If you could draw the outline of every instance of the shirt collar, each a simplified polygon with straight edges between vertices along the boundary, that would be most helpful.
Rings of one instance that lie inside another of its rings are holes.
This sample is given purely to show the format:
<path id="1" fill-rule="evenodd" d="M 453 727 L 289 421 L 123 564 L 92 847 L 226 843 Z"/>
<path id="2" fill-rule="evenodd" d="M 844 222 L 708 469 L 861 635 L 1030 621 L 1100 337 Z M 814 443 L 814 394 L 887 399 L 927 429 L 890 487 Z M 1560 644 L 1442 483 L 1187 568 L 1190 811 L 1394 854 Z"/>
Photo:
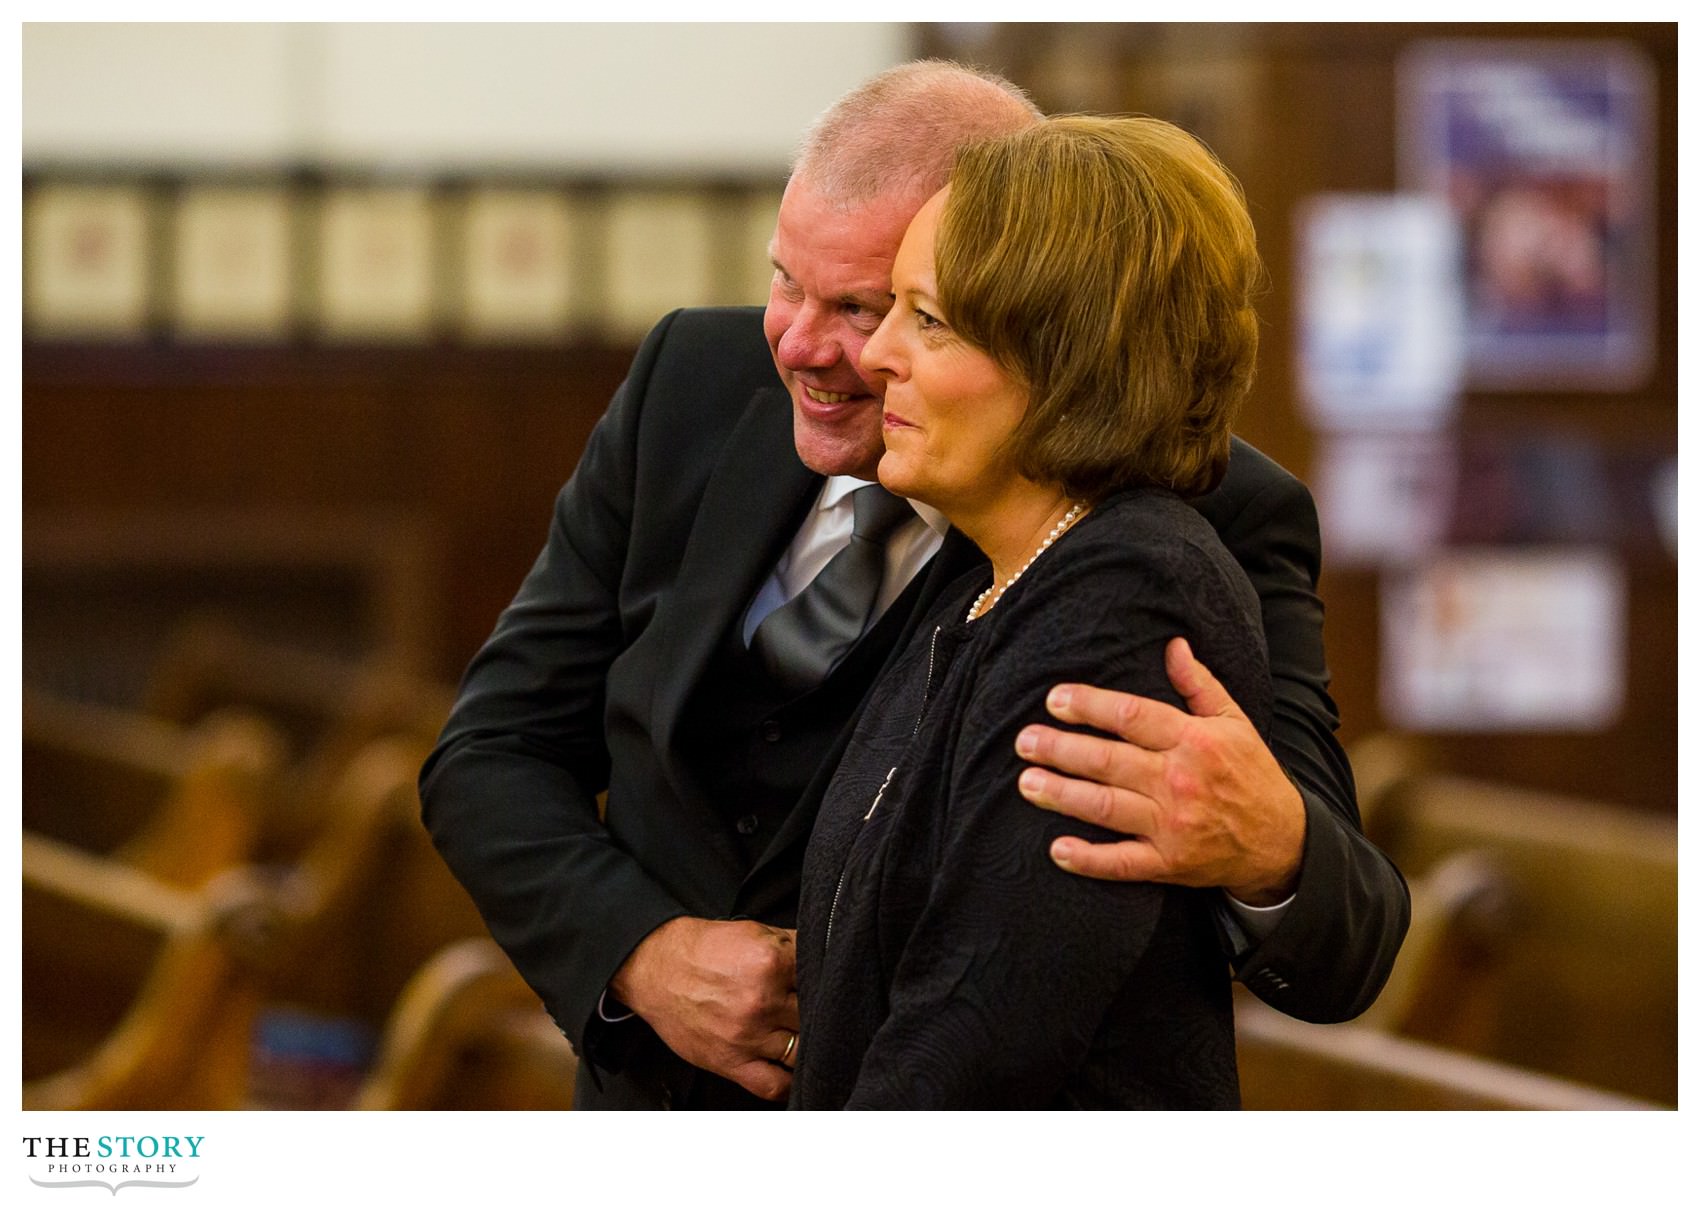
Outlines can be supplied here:
<path id="1" fill-rule="evenodd" d="M 827 476 L 816 507 L 822 513 L 833 509 L 854 491 L 866 486 L 872 482 L 846 475 Z M 950 524 L 943 514 L 934 508 L 921 502 L 910 500 L 909 504 L 930 529 L 942 537 L 949 531 Z"/>

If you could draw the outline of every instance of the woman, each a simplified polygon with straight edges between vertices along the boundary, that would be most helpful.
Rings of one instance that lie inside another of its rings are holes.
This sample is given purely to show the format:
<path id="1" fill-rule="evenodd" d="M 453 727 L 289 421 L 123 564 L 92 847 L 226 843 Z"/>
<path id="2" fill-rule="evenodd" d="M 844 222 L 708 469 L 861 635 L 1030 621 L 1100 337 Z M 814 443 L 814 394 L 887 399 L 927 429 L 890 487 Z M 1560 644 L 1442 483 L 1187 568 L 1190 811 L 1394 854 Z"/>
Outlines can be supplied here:
<path id="1" fill-rule="evenodd" d="M 1252 379 L 1258 327 L 1249 299 L 1260 273 L 1254 234 L 1236 185 L 1203 147 L 1176 127 L 1151 119 L 1062 118 L 973 148 L 960 157 L 949 185 L 914 217 L 893 268 L 894 305 L 862 357 L 887 383 L 882 481 L 891 491 L 938 508 L 990 558 L 992 569 L 961 581 L 874 690 L 824 802 L 806 856 L 797 944 L 802 1026 L 791 1102 L 798 1107 L 1235 1107 L 1238 1103 L 1228 969 L 1214 932 L 1212 891 L 1073 878 L 1047 860 L 1050 840 L 1079 827 L 1020 799 L 1014 739 L 1024 724 L 1044 720 L 1043 696 L 1058 681 L 1089 681 L 1179 703 L 1164 673 L 1164 644 L 1181 634 L 1265 733 L 1272 703 L 1256 598 L 1240 569 L 1184 498 L 1212 488 L 1226 464 L 1231 420 Z"/>

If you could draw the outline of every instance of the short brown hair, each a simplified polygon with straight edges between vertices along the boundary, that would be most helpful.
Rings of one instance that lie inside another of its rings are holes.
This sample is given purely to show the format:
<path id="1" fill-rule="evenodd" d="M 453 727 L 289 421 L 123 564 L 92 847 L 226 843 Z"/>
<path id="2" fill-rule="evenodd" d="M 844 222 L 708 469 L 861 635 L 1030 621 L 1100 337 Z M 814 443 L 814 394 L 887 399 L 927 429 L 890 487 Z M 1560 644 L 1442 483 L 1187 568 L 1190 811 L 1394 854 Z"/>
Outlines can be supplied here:
<path id="1" fill-rule="evenodd" d="M 1020 474 L 1092 502 L 1125 488 L 1151 483 L 1193 496 L 1214 488 L 1226 466 L 1232 422 L 1254 376 L 1259 324 L 1251 301 L 1263 278 L 1254 232 L 1239 186 L 1203 144 L 1171 123 L 1147 117 L 1107 118 L 1069 116 L 973 145 L 958 156 L 934 251 L 940 303 L 954 330 L 987 353 L 1031 392 L 1027 412 L 1011 437 Z"/>

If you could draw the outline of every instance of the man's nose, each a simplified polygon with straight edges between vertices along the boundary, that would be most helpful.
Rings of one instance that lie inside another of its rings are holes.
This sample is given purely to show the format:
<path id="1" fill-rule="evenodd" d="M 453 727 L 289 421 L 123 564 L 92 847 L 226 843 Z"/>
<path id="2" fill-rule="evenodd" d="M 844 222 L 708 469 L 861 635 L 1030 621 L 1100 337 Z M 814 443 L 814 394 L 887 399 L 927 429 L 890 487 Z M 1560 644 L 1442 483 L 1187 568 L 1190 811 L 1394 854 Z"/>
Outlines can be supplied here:
<path id="1" fill-rule="evenodd" d="M 835 365 L 842 357 L 841 345 L 830 331 L 823 313 L 818 309 L 805 305 L 794 314 L 777 346 L 779 360 L 788 369 L 826 368 Z"/>

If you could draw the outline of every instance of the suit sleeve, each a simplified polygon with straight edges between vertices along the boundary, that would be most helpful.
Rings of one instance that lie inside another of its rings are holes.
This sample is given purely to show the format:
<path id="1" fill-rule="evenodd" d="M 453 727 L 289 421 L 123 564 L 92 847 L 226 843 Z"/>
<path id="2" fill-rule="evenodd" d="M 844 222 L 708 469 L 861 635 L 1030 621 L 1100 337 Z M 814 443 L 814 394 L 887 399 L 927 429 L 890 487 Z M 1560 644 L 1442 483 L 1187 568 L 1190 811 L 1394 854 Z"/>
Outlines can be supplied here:
<path id="1" fill-rule="evenodd" d="M 454 875 L 467 888 L 492 933 L 582 1056 L 597 1060 L 586 1035 L 601 1026 L 596 1005 L 614 971 L 643 937 L 684 910 L 602 826 L 596 802 L 610 772 L 604 727 L 604 688 L 610 665 L 626 645 L 618 596 L 630 538 L 638 444 L 647 382 L 661 356 L 671 316 L 648 337 L 604 417 L 593 430 L 580 464 L 557 497 L 544 549 L 468 670 L 444 730 L 420 775 L 423 822 Z"/>
<path id="2" fill-rule="evenodd" d="M 1409 895 L 1403 878 L 1391 861 L 1363 836 L 1351 768 L 1335 735 L 1339 714 L 1330 696 L 1322 636 L 1323 607 L 1315 591 L 1320 569 L 1320 540 L 1314 504 L 1305 485 L 1252 451 L 1248 454 L 1269 470 L 1257 490 L 1236 501 L 1231 492 L 1202 510 L 1249 577 L 1259 596 L 1275 693 L 1272 750 L 1304 797 L 1306 836 L 1298 888 L 1279 924 L 1269 935 L 1236 960 L 1236 974 L 1260 999 L 1283 1013 L 1312 1022 L 1340 1022 L 1366 1011 L 1387 979 L 1409 922 Z M 1246 458 L 1249 449 L 1236 445 L 1235 459 Z"/>

